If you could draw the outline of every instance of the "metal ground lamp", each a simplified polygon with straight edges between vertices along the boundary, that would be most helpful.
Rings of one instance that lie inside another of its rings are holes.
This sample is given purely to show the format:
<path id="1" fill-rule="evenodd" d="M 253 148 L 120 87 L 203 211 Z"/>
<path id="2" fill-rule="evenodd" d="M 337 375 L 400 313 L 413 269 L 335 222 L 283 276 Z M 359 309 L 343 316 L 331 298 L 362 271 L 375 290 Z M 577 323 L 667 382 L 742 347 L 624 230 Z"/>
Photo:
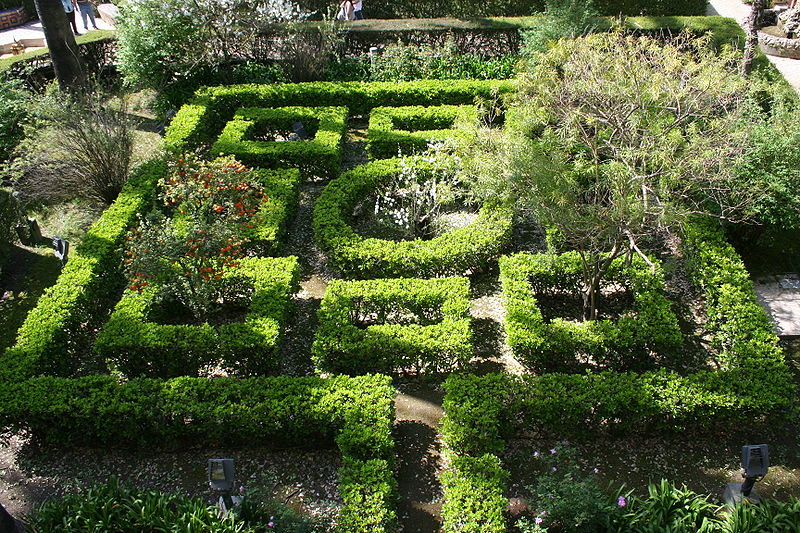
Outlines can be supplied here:
<path id="1" fill-rule="evenodd" d="M 767 474 L 769 467 L 769 456 L 768 445 L 763 444 L 761 445 L 746 445 L 742 447 L 742 465 L 743 471 L 742 476 L 745 481 L 729 483 L 725 490 L 723 498 L 727 505 L 732 506 L 740 502 L 751 503 L 756 504 L 760 503 L 760 497 L 754 489 L 755 483 Z"/>
<path id="2" fill-rule="evenodd" d="M 223 514 L 226 514 L 234 505 L 232 494 L 235 484 L 235 472 L 233 459 L 226 458 L 224 459 L 208 459 L 208 477 L 210 489 L 216 494 L 219 494 L 219 507 Z"/>

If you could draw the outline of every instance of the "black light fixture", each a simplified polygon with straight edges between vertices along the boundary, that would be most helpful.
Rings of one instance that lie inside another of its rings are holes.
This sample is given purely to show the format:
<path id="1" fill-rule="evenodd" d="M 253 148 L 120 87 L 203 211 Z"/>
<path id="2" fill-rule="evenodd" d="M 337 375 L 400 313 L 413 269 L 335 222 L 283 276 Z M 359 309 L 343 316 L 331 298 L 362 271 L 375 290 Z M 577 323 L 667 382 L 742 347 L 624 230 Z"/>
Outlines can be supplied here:
<path id="1" fill-rule="evenodd" d="M 769 467 L 769 452 L 767 443 L 760 445 L 746 445 L 742 447 L 742 465 L 744 482 L 739 482 L 729 483 L 725 491 L 723 498 L 726 504 L 732 506 L 740 502 L 757 504 L 761 502 L 758 494 L 754 489 L 755 483 L 767 474 Z"/>
<path id="2" fill-rule="evenodd" d="M 219 503 L 220 509 L 223 513 L 227 513 L 233 506 L 232 492 L 235 484 L 235 475 L 234 460 L 229 458 L 222 459 L 208 459 L 208 479 L 210 489 L 215 493 L 219 493 Z"/>

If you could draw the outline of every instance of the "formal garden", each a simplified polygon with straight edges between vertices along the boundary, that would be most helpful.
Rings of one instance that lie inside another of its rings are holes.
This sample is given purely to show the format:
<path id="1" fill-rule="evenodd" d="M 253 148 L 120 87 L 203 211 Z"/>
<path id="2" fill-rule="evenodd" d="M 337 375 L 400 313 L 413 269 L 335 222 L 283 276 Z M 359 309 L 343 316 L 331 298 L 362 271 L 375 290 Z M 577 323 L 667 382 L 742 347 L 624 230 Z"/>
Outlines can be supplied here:
<path id="1" fill-rule="evenodd" d="M 225 3 L 137 0 L 123 3 L 117 31 L 77 39 L 82 63 L 62 64 L 57 50 L 0 61 L 0 352 L 0 503 L 30 531 L 343 532 L 790 532 L 800 528 L 800 446 L 797 435 L 797 346 L 778 334 L 754 295 L 754 275 L 796 272 L 800 221 L 800 99 L 732 19 L 705 16 L 706 2 L 575 1 L 473 2 L 371 2 L 364 21 L 331 22 L 329 6 L 314 1 Z M 768 443 L 771 470 L 756 486 L 762 500 L 725 505 L 722 490 L 740 480 L 740 447 Z M 221 513 L 208 486 L 207 459 L 236 459 L 235 506 Z M 53 256 L 54 237 L 70 241 L 65 261 Z"/>

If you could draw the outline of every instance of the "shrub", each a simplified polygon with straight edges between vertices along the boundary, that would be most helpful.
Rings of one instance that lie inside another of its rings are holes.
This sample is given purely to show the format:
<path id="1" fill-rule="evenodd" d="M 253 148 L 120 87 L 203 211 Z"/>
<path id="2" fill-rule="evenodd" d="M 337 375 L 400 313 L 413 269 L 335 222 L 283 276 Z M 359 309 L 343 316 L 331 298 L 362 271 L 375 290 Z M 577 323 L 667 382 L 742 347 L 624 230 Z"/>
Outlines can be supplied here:
<path id="1" fill-rule="evenodd" d="M 124 105 L 121 110 L 111 109 L 94 96 L 83 100 L 63 101 L 45 98 L 38 104 L 36 113 L 37 119 L 26 131 L 26 139 L 17 147 L 12 171 L 16 176 L 18 189 L 28 197 L 43 201 L 81 197 L 109 205 L 116 199 L 129 175 L 131 168 L 135 124 Z"/>
<path id="2" fill-rule="evenodd" d="M 20 219 L 16 202 L 9 189 L 0 188 L 0 277 L 4 269 L 11 246 L 17 239 L 16 230 L 16 226 Z"/>
<path id="3" fill-rule="evenodd" d="M 312 175 L 333 176 L 338 172 L 341 158 L 342 146 L 347 126 L 347 109 L 343 107 L 313 108 L 305 107 L 284 107 L 272 109 L 248 108 L 239 109 L 224 129 L 212 147 L 212 154 L 231 154 L 247 164 L 268 168 L 283 167 L 297 167 Z M 301 122 L 311 136 L 308 140 L 297 139 L 293 140 L 289 135 L 295 122 Z M 271 133 L 286 134 L 287 140 L 260 140 L 265 137 L 273 138 Z"/>
<path id="4" fill-rule="evenodd" d="M 473 106 L 437 106 L 433 107 L 414 106 L 374 108 L 370 114 L 367 136 L 367 150 L 372 159 L 393 158 L 400 152 L 404 154 L 412 154 L 424 151 L 431 141 L 442 140 L 464 134 L 457 129 L 458 124 L 464 125 L 477 120 L 478 116 L 477 109 Z"/>
<path id="5" fill-rule="evenodd" d="M 486 204 L 482 207 L 476 222 L 427 241 L 419 239 L 399 242 L 358 236 L 349 224 L 353 210 L 359 202 L 401 171 L 401 159 L 392 159 L 372 162 L 345 173 L 325 187 L 316 204 L 314 215 L 314 228 L 316 241 L 330 256 L 333 263 L 345 276 L 358 278 L 375 277 L 430 277 L 462 274 L 480 267 L 499 254 L 510 236 L 511 222 L 509 211 Z M 405 160 L 421 173 L 432 173 L 436 170 L 419 158 L 409 158 Z"/>
<path id="6" fill-rule="evenodd" d="M 664 280 L 661 271 L 653 273 L 640 257 L 634 255 L 628 267 L 626 258 L 621 257 L 614 260 L 607 276 L 607 283 L 624 287 L 633 296 L 633 315 L 627 314 L 614 321 L 602 319 L 574 323 L 561 319 L 545 320 L 536 298 L 545 294 L 566 294 L 577 298 L 582 280 L 581 260 L 577 252 L 567 252 L 559 255 L 523 253 L 501 258 L 500 263 L 505 306 L 507 311 L 505 325 L 509 344 L 515 356 L 524 364 L 537 372 L 566 371 L 578 371 L 587 367 L 586 360 L 592 360 L 601 366 L 630 368 L 643 364 L 651 352 L 675 348 L 683 342 L 676 317 L 670 307 L 670 303 L 663 295 Z"/>
<path id="7" fill-rule="evenodd" d="M 313 347 L 314 361 L 320 371 L 336 373 L 357 374 L 365 372 L 391 372 L 439 373 L 452 371 L 468 363 L 472 355 L 469 309 L 469 281 L 465 278 L 447 278 L 443 279 L 392 279 L 349 281 L 334 280 L 329 284 L 319 310 L 319 323 Z"/>
<path id="8" fill-rule="evenodd" d="M 485 57 L 480 55 L 463 53 L 451 37 L 440 47 L 422 45 L 404 44 L 399 41 L 384 48 L 380 55 L 362 60 L 369 65 L 368 78 L 372 81 L 410 81 L 424 79 L 505 79 L 514 77 L 516 64 L 519 58 L 513 56 Z"/>
<path id="9" fill-rule="evenodd" d="M 252 292 L 245 300 L 246 315 L 243 322 L 224 324 L 215 329 L 206 322 L 199 325 L 160 324 L 153 321 L 153 301 L 158 285 L 152 285 L 140 292 L 127 290 L 95 341 L 95 350 L 127 376 L 171 377 L 196 374 L 203 366 L 220 362 L 242 374 L 262 374 L 273 370 L 279 366 L 279 348 L 290 296 L 296 289 L 299 272 L 296 257 L 282 258 L 244 258 L 238 267 L 225 273 L 222 282 L 234 279 L 239 291 Z M 176 319 L 172 311 L 170 319 Z"/>

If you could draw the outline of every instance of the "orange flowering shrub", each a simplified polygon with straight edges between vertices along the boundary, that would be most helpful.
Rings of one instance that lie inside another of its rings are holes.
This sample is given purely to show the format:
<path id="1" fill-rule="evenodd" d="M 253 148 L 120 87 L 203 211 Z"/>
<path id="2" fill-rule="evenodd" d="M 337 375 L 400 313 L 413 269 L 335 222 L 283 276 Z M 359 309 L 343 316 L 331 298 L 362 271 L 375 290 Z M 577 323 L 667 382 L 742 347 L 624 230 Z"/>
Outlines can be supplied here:
<path id="1" fill-rule="evenodd" d="M 159 298 L 178 300 L 197 317 L 204 316 L 235 295 L 241 288 L 232 287 L 230 281 L 222 284 L 223 274 L 239 266 L 239 259 L 245 255 L 247 242 L 246 231 L 259 223 L 259 209 L 268 200 L 262 188 L 254 178 L 252 171 L 231 157 L 205 162 L 194 156 L 185 156 L 172 163 L 170 173 L 159 182 L 160 192 L 154 208 L 127 237 L 127 243 L 123 261 L 130 283 L 130 290 L 140 291 L 152 283 L 159 285 Z"/>

